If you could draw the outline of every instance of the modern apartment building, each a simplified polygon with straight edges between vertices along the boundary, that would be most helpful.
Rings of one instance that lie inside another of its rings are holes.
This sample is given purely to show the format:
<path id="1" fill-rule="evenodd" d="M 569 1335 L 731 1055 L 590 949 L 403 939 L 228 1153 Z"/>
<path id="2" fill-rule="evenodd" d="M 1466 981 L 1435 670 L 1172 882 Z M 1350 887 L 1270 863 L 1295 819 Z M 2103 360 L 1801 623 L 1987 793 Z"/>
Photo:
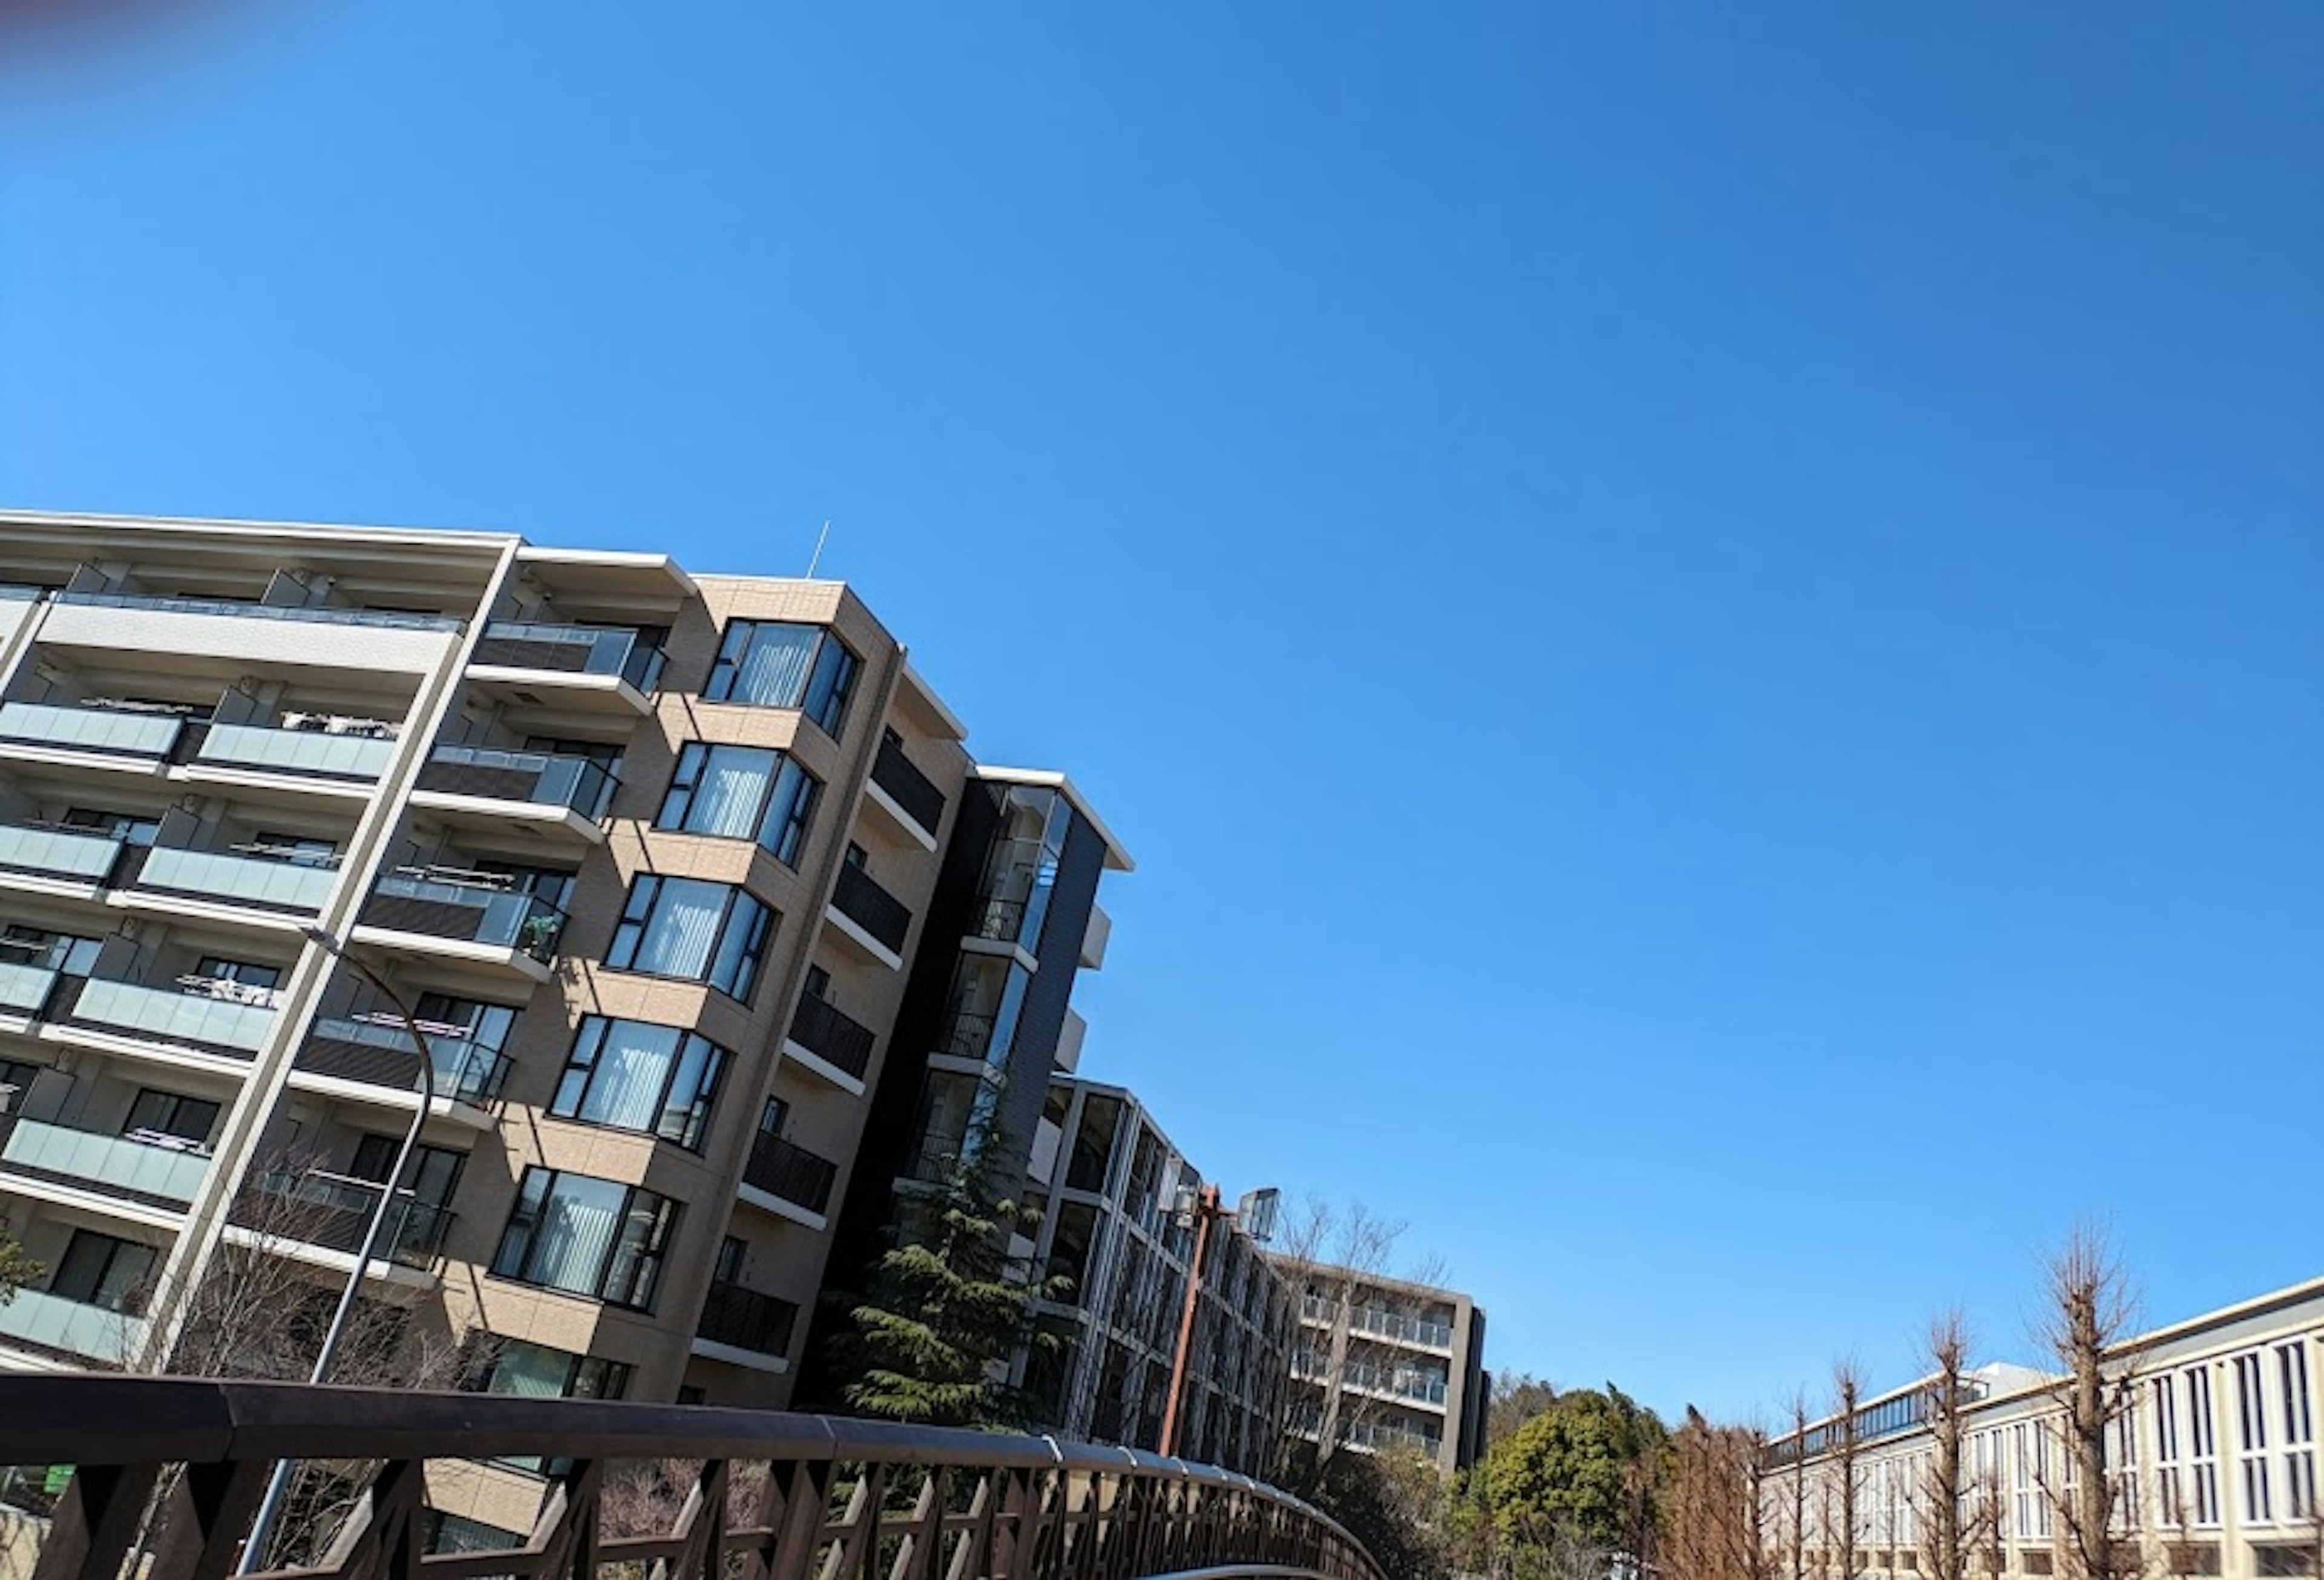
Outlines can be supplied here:
<path id="1" fill-rule="evenodd" d="M 1299 1293 L 1300 1338 L 1293 1358 L 1292 1430 L 1314 1442 L 1327 1440 L 1365 1451 L 1401 1446 L 1433 1458 L 1448 1475 L 1469 1467 L 1482 1455 L 1490 1383 L 1482 1363 L 1487 1314 L 1466 1294 L 1325 1263 L 1283 1257 L 1276 1260 L 1284 1277 Z"/>
<path id="2" fill-rule="evenodd" d="M 419 1098 L 401 1000 L 431 1039 L 435 1084 L 415 1180 L 369 1286 L 447 1340 L 493 1335 L 491 1388 L 785 1406 L 876 1098 L 902 1114 L 875 1138 L 899 1153 L 940 1146 L 990 1070 L 1019 1057 L 1041 1068 L 1019 1128 L 1029 1150 L 1048 1071 L 1079 1031 L 1067 1003 L 1074 973 L 1103 955 L 1098 876 L 1128 862 L 1062 775 L 973 763 L 960 724 L 853 593 L 838 582 L 690 575 L 660 554 L 549 550 L 508 534 L 0 513 L 0 1215 L 47 1273 L 0 1310 L 0 1365 L 150 1364 L 171 1352 L 193 1290 L 223 1245 L 256 1246 L 310 1268 L 318 1291 L 338 1287 Z"/>
<path id="3" fill-rule="evenodd" d="M 1060 1074 L 1051 1082 L 1028 1171 L 1042 1214 L 1038 1241 L 1020 1249 L 1049 1275 L 1071 1280 L 1068 1298 L 1043 1305 L 1039 1323 L 1056 1348 L 1019 1361 L 1017 1373 L 1044 1409 L 1047 1428 L 1065 1437 L 1157 1449 L 1196 1234 L 1185 1210 L 1204 1182 L 1135 1095 L 1121 1088 Z M 1271 1474 L 1284 1425 L 1295 1322 L 1290 1290 L 1240 1223 L 1228 1216 L 1212 1232 L 1198 1298 L 1178 1450 L 1185 1457 L 1258 1475 Z"/>
<path id="4" fill-rule="evenodd" d="M 2318 1482 L 2318 1379 L 2324 1374 L 2324 1278 L 2130 1338 L 2115 1348 L 2111 1372 L 2126 1402 L 2108 1431 L 2107 1474 L 2116 1479 L 2115 1535 L 2139 1547 L 2141 1573 L 2240 1580 L 2319 1574 L 2324 1544 Z M 1960 1501 L 1973 1573 L 2031 1577 L 2062 1574 L 2059 1499 L 2071 1497 L 2073 1466 L 2061 1432 L 2061 1405 L 2052 1377 L 2022 1366 L 1992 1366 L 1975 1373 L 1963 1427 L 1968 1491 Z M 1929 1378 L 1864 1403 L 1855 1414 L 1857 1575 L 1903 1577 L 1923 1572 L 1931 1446 Z M 1784 1554 L 1797 1537 L 1813 1573 L 1837 1577 L 1841 1555 L 1840 1418 L 1831 1416 L 1771 1444 L 1762 1527 Z"/>

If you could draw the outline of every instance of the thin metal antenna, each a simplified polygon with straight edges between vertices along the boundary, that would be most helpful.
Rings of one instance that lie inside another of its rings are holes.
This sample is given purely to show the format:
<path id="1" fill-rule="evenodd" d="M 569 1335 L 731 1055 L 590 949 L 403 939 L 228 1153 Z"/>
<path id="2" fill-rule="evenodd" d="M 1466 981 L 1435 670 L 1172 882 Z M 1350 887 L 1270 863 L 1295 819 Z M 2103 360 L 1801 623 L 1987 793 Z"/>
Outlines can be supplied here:
<path id="1" fill-rule="evenodd" d="M 823 525 L 816 548 L 806 574 L 807 579 L 813 579 L 829 534 L 831 521 L 827 517 Z"/>

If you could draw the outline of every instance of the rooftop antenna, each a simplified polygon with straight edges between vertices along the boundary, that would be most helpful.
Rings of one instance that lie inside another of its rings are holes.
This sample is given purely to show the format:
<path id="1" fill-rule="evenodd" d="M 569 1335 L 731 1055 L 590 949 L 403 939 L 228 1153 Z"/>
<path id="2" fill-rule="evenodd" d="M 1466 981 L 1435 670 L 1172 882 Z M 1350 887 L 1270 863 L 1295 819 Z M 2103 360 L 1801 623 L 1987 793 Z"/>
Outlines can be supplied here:
<path id="1" fill-rule="evenodd" d="M 830 518 L 825 518 L 806 574 L 807 579 L 813 579 L 827 539 L 831 523 Z"/>

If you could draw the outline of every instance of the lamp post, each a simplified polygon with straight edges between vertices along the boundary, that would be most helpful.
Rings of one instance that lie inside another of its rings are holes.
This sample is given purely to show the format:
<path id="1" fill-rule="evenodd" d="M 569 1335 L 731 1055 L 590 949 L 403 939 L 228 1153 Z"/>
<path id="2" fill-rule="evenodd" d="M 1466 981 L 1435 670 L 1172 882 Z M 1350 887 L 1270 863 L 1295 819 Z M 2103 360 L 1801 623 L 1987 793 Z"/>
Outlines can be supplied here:
<path id="1" fill-rule="evenodd" d="M 1161 1455 L 1176 1456 L 1184 1422 L 1184 1394 L 1208 1247 L 1213 1224 L 1243 1216 L 1252 1238 L 1264 1243 L 1272 1237 L 1278 1193 L 1273 1190 L 1256 1191 L 1245 1197 L 1235 1213 L 1223 1210 L 1219 1187 L 1206 1184 L 1197 1192 L 1181 1194 L 1177 1217 L 1181 1227 L 1193 1226 L 1196 1235 L 1189 1264 L 1186 1289 L 1158 1444 Z"/>
<path id="2" fill-rule="evenodd" d="M 340 943 L 318 927 L 303 929 L 308 939 L 363 977 L 395 1008 L 418 1051 L 420 1100 L 385 1179 L 379 1184 L 379 1196 L 352 1270 L 341 1294 L 308 1381 L 314 1385 L 327 1381 L 372 1261 L 379 1249 L 392 1208 L 403 1192 L 402 1181 L 436 1097 L 432 1049 L 414 1012 L 401 995 L 369 966 L 347 954 Z M 249 1575 L 262 1560 L 290 1480 L 292 1461 L 277 1461 L 244 1548 L 236 1574 Z"/>

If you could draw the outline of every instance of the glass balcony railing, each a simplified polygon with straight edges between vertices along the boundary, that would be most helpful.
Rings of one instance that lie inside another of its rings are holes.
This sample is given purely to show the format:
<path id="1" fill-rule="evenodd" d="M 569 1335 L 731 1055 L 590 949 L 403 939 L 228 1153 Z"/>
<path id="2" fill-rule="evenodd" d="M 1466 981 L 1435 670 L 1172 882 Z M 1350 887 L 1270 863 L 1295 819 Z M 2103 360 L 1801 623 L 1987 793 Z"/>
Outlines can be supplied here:
<path id="1" fill-rule="evenodd" d="M 158 846 L 145 851 L 134 887 L 293 913 L 312 913 L 320 910 L 337 879 L 337 869 L 308 862 Z"/>
<path id="2" fill-rule="evenodd" d="M 38 967 L 10 961 L 0 961 L 0 1012 L 33 1018 L 42 1012 L 54 990 L 59 973 L 54 968 Z"/>
<path id="3" fill-rule="evenodd" d="M 21 1289 L 0 1308 L 0 1338 L 56 1354 L 82 1358 L 109 1368 L 121 1368 L 142 1349 L 147 1330 L 145 1318 L 73 1300 L 47 1291 Z"/>
<path id="4" fill-rule="evenodd" d="M 235 991 L 231 984 L 215 989 L 149 987 L 121 981 L 92 978 L 83 982 L 60 1017 L 69 1023 L 246 1058 L 263 1047 L 278 1014 L 273 1003 L 257 990 L 244 990 L 250 997 L 227 996 Z"/>
<path id="5" fill-rule="evenodd" d="M 416 1054 L 410 1034 L 400 1020 L 374 1021 L 343 1018 L 317 1020 L 294 1062 L 297 1068 L 318 1075 L 353 1080 L 410 1093 L 417 1090 Z M 438 1097 L 477 1104 L 488 1104 L 498 1097 L 511 1061 L 500 1052 L 460 1035 L 430 1030 L 426 1033 L 435 1071 L 435 1091 Z"/>
<path id="6" fill-rule="evenodd" d="M 114 834 L 16 825 L 0 827 L 0 870 L 85 883 L 104 884 L 112 874 L 124 842 Z"/>
<path id="7" fill-rule="evenodd" d="M 191 760 L 206 764 L 248 769 L 354 783 L 374 782 L 392 761 L 397 744 L 393 737 L 235 725 L 210 725 Z"/>
<path id="8" fill-rule="evenodd" d="M 112 708 L 58 707 L 12 702 L 0 706 L 0 741 L 158 760 L 169 756 L 186 721 L 177 714 Z"/>
<path id="9" fill-rule="evenodd" d="M 0 1168 L 167 1206 L 189 1206 L 198 1193 L 212 1160 L 208 1152 L 192 1144 L 164 1138 L 142 1139 L 83 1131 L 54 1123 L 19 1119 L 8 1124 L 5 1144 L 0 1147 Z"/>
<path id="10" fill-rule="evenodd" d="M 36 602 L 46 596 L 49 589 L 34 585 L 0 582 L 0 601 Z"/>
<path id="11" fill-rule="evenodd" d="M 618 782 L 591 759 L 564 754 L 487 750 L 463 746 L 437 747 L 419 775 L 417 790 L 571 808 L 592 821 L 602 817 Z"/>
<path id="12" fill-rule="evenodd" d="M 658 682 L 666 655 L 634 630 L 540 624 L 496 620 L 486 626 L 471 660 L 475 665 L 571 673 L 617 676 L 641 692 L 650 692 Z"/>
<path id="13" fill-rule="evenodd" d="M 461 620 L 449 616 L 325 605 L 281 605 L 235 599 L 178 597 L 113 593 L 60 592 L 54 601 L 64 605 L 125 608 L 248 618 L 310 622 L 455 633 L 464 628 Z"/>
<path id="14" fill-rule="evenodd" d="M 314 1173 L 268 1172 L 253 1178 L 230 1213 L 231 1221 L 264 1237 L 295 1242 L 349 1253 L 360 1252 L 379 1199 L 379 1187 L 364 1181 Z M 435 1205 L 407 1199 L 392 1207 L 378 1253 L 397 1264 L 422 1269 L 432 1267 L 456 1215 Z"/>
<path id="15" fill-rule="evenodd" d="M 500 890 L 399 873 L 380 879 L 359 919 L 362 924 L 399 931 L 513 948 L 544 964 L 553 959 L 567 918 L 562 910 L 532 894 L 520 891 Z"/>

